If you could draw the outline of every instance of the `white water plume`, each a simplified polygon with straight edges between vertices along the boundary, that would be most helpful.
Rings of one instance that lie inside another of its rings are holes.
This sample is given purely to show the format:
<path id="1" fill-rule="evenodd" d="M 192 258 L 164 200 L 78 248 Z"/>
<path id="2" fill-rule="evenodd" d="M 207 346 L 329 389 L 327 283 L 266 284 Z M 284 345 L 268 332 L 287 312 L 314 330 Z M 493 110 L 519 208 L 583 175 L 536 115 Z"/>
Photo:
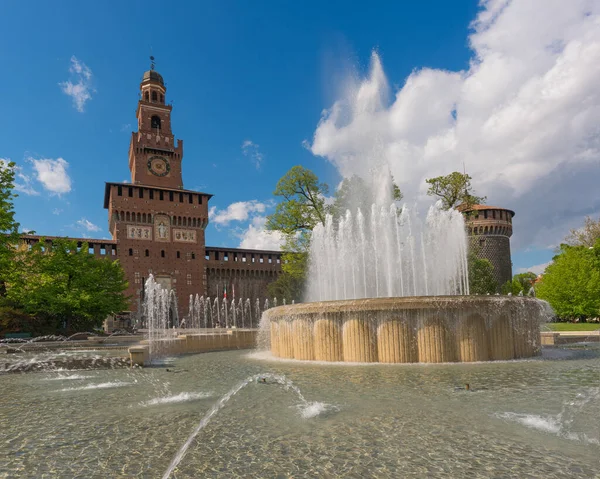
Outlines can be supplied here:
<path id="1" fill-rule="evenodd" d="M 386 207 L 373 204 L 367 217 L 360 208 L 353 213 L 349 211 L 336 222 L 331 215 L 327 215 L 324 225 L 320 224 L 314 228 L 311 242 L 307 301 L 341 300 L 362 298 L 468 294 L 467 253 L 467 240 L 463 216 L 456 210 L 443 210 L 439 201 L 429 209 L 426 219 L 422 221 L 414 211 L 405 205 L 401 210 L 394 203 Z"/>
<path id="2" fill-rule="evenodd" d="M 161 479 L 168 479 L 184 457 L 187 451 L 200 431 L 209 423 L 213 416 L 225 406 L 229 400 L 241 390 L 251 383 L 262 380 L 268 380 L 273 383 L 281 385 L 285 390 L 292 390 L 297 396 L 305 407 L 316 403 L 309 403 L 304 397 L 298 387 L 293 384 L 291 380 L 287 379 L 285 376 L 268 373 L 264 373 L 251 376 L 236 385 L 217 402 L 212 407 L 201 420 L 197 427 L 193 431 L 171 462 L 168 468 Z"/>

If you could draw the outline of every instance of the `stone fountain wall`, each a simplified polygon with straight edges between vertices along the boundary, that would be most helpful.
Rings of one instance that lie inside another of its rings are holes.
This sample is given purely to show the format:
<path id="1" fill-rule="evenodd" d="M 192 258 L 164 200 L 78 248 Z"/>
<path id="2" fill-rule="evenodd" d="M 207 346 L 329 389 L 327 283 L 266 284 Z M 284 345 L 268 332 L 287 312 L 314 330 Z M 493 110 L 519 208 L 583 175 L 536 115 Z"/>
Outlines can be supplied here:
<path id="1" fill-rule="evenodd" d="M 429 363 L 489 361 L 534 357 L 540 353 L 540 322 L 545 321 L 548 309 L 544 303 L 533 298 L 478 296 L 433 297 L 386 298 L 310 303 L 277 307 L 266 311 L 263 316 L 263 334 L 273 355 L 282 358 L 324 361 L 402 363 L 420 362 Z"/>

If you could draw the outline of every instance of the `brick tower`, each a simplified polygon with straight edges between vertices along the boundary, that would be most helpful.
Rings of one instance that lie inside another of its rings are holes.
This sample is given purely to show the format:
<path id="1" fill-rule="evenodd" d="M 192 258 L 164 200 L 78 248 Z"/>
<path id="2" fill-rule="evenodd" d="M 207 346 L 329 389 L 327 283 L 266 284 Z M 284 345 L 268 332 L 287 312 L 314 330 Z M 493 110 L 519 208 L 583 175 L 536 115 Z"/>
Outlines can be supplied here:
<path id="1" fill-rule="evenodd" d="M 150 69 L 144 73 L 140 86 L 140 97 L 137 108 L 138 131 L 132 133 L 129 151 L 129 166 L 131 173 L 131 183 L 106 183 L 104 205 L 108 209 L 110 233 L 118 245 L 117 254 L 129 281 L 128 295 L 132 296 L 131 309 L 137 310 L 143 294 L 143 283 L 151 273 L 160 284 L 175 291 L 178 301 L 180 317 L 186 315 L 190 294 L 206 294 L 205 261 L 205 238 L 204 231 L 208 223 L 208 202 L 212 195 L 183 189 L 181 165 L 183 154 L 183 142 L 174 138 L 171 128 L 172 105 L 166 105 L 166 88 L 162 76 L 155 70 L 153 61 Z"/>
<path id="2" fill-rule="evenodd" d="M 474 205 L 467 209 L 460 209 L 465 215 L 465 219 L 470 242 L 469 247 L 479 258 L 488 259 L 494 267 L 494 276 L 498 284 L 499 289 L 503 284 L 512 279 L 512 267 L 510 245 L 510 238 L 512 234 L 512 219 L 515 215 L 514 211 L 498 207 L 483 205 Z"/>

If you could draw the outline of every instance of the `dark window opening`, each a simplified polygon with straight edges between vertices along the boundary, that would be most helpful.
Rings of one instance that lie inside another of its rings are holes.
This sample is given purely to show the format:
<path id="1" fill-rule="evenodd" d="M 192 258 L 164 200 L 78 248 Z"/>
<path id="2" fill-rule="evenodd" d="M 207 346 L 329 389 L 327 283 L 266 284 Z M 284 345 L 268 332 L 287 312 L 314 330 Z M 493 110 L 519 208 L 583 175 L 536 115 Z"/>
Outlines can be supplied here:
<path id="1" fill-rule="evenodd" d="M 179 202 L 182 203 L 183 201 L 183 193 L 179 193 Z"/>
<path id="2" fill-rule="evenodd" d="M 180 253 L 178 250 L 176 254 L 177 259 L 181 258 L 180 257 Z"/>
<path id="3" fill-rule="evenodd" d="M 174 195 L 172 191 L 170 192 L 169 193 L 169 200 L 172 201 L 174 200 Z"/>
<path id="4" fill-rule="evenodd" d="M 117 187 L 117 192 L 118 196 L 122 196 L 122 187 L 120 186 Z"/>
<path id="5" fill-rule="evenodd" d="M 151 121 L 151 128 L 154 129 L 161 129 L 161 121 L 160 117 L 155 115 L 156 116 L 152 116 Z"/>
<path id="6" fill-rule="evenodd" d="M 133 249 L 131 248 L 130 247 L 128 251 L 129 255 L 129 256 L 133 256 Z"/>
<path id="7" fill-rule="evenodd" d="M 165 251 L 163 250 L 161 250 L 161 257 L 164 258 L 165 256 Z"/>
<path id="8" fill-rule="evenodd" d="M 202 204 L 202 195 L 198 195 L 198 204 Z"/>
<path id="9" fill-rule="evenodd" d="M 161 201 L 164 200 L 164 196 L 163 191 L 160 191 L 159 194 L 159 198 Z"/>
<path id="10" fill-rule="evenodd" d="M 487 219 L 488 215 L 488 213 L 486 209 L 484 212 L 484 219 Z"/>
<path id="11" fill-rule="evenodd" d="M 155 101 L 157 101 L 157 95 L 156 91 L 153 91 L 152 94 L 152 99 L 153 103 Z"/>
<path id="12" fill-rule="evenodd" d="M 139 188 L 139 198 L 143 199 L 144 195 L 143 194 L 143 188 Z"/>
<path id="13" fill-rule="evenodd" d="M 164 95 L 162 94 L 160 94 L 160 102 L 163 103 L 164 103 Z"/>
<path id="14" fill-rule="evenodd" d="M 128 189 L 128 195 L 129 197 L 133 197 L 133 189 L 134 188 L 130 187 Z"/>
<path id="15" fill-rule="evenodd" d="M 193 202 L 193 195 L 191 194 L 189 194 L 189 203 L 192 204 Z"/>
<path id="16" fill-rule="evenodd" d="M 145 101 L 149 101 L 149 93 L 147 90 L 145 93 Z"/>
<path id="17" fill-rule="evenodd" d="M 149 251 L 147 248 L 145 251 L 145 256 L 148 257 L 149 257 Z"/>
<path id="18" fill-rule="evenodd" d="M 195 259 L 195 253 L 191 253 L 191 259 Z"/>
<path id="19" fill-rule="evenodd" d="M 154 198 L 154 190 L 150 189 L 152 190 L 149 190 L 149 197 L 152 201 Z"/>

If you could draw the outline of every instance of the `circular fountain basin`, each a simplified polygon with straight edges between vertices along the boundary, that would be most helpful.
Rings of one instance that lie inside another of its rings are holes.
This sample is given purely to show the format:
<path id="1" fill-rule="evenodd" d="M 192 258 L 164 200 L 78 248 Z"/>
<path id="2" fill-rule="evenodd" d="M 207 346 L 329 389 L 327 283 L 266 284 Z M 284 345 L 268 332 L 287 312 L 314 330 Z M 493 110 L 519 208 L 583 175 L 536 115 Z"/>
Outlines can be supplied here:
<path id="1" fill-rule="evenodd" d="M 275 357 L 303 360 L 353 362 L 410 363 L 425 363 L 465 362 L 505 360 L 533 357 L 540 353 L 540 323 L 547 320 L 547 305 L 535 298 L 523 297 L 473 296 L 425 296 L 417 297 L 379 298 L 308 303 L 282 306 L 270 309 L 263 314 L 269 331 L 270 350 Z"/>

